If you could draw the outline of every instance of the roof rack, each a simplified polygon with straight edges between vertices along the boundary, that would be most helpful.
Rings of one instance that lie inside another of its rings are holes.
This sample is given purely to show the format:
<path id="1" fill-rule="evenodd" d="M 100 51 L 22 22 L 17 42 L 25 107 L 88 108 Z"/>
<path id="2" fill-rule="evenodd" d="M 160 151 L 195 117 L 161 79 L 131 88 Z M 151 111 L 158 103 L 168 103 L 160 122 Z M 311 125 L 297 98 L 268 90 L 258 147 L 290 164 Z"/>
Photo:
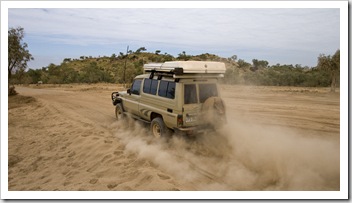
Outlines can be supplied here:
<path id="1" fill-rule="evenodd" d="M 187 78 L 202 77 L 200 78 L 208 77 L 223 77 L 226 70 L 225 64 L 221 62 L 205 61 L 169 61 L 162 63 L 150 63 L 143 66 L 145 72 L 148 73 L 150 72 L 152 76 L 153 74 L 173 76 L 173 78 Z"/>

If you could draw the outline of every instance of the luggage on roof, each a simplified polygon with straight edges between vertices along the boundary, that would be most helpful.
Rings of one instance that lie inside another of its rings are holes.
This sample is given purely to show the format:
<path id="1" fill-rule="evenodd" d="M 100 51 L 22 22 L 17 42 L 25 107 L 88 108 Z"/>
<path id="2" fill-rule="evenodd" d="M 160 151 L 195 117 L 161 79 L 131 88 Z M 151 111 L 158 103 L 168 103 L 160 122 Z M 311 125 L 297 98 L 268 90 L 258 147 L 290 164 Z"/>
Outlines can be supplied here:
<path id="1" fill-rule="evenodd" d="M 205 61 L 167 61 L 169 62 L 159 63 L 153 63 L 145 64 L 143 68 L 145 72 L 156 72 L 171 73 L 176 75 L 191 74 L 224 74 L 226 70 L 225 65 L 225 64 L 221 62 Z"/>

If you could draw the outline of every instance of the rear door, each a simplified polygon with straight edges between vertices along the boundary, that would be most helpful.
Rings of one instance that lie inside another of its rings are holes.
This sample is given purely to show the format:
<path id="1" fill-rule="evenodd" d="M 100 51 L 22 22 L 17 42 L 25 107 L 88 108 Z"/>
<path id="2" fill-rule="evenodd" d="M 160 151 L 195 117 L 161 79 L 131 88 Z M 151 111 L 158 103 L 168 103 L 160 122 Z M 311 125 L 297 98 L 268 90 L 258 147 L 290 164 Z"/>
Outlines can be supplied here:
<path id="1" fill-rule="evenodd" d="M 183 112 L 184 110 L 183 117 L 183 125 L 186 127 L 194 126 L 198 125 L 199 121 L 198 116 L 200 114 L 201 104 L 199 103 L 197 87 L 197 84 L 184 84 L 184 97 Z"/>
<path id="2" fill-rule="evenodd" d="M 203 104 L 208 98 L 213 97 L 218 97 L 218 91 L 216 83 L 211 83 L 207 82 L 209 83 L 200 83 L 194 84 L 190 83 L 190 84 L 185 83 L 184 86 L 184 102 L 183 106 L 184 112 L 183 116 L 184 126 L 188 127 L 202 124 L 202 106 Z"/>

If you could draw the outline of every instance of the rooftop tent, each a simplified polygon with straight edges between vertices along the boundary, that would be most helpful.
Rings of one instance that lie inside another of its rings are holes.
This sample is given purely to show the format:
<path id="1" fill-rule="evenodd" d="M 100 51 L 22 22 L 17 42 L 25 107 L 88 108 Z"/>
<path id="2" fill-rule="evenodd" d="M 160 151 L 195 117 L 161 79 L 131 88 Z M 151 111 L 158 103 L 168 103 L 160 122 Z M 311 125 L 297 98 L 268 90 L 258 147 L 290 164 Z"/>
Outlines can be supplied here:
<path id="1" fill-rule="evenodd" d="M 168 61 L 170 62 L 160 63 L 155 63 L 145 64 L 143 68 L 145 72 L 155 72 L 174 73 L 175 75 L 188 74 L 224 74 L 226 70 L 225 65 L 225 64 L 221 62 L 205 61 Z"/>

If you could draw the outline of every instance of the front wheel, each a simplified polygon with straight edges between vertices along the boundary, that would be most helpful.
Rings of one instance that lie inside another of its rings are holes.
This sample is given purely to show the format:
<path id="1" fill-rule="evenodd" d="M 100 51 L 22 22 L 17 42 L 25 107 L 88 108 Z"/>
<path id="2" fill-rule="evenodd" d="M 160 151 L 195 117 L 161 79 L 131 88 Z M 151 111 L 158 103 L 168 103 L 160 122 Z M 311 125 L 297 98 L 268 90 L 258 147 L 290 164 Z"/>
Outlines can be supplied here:
<path id="1" fill-rule="evenodd" d="M 164 123 L 162 118 L 161 117 L 157 117 L 152 120 L 150 128 L 151 128 L 151 131 L 154 137 L 157 138 L 166 137 L 168 135 L 169 131 L 169 130 Z"/>
<path id="2" fill-rule="evenodd" d="M 122 107 L 121 103 L 118 103 L 117 105 L 116 103 L 115 114 L 117 120 L 122 120 L 124 117 L 125 116 L 123 112 L 124 112 Z"/>

